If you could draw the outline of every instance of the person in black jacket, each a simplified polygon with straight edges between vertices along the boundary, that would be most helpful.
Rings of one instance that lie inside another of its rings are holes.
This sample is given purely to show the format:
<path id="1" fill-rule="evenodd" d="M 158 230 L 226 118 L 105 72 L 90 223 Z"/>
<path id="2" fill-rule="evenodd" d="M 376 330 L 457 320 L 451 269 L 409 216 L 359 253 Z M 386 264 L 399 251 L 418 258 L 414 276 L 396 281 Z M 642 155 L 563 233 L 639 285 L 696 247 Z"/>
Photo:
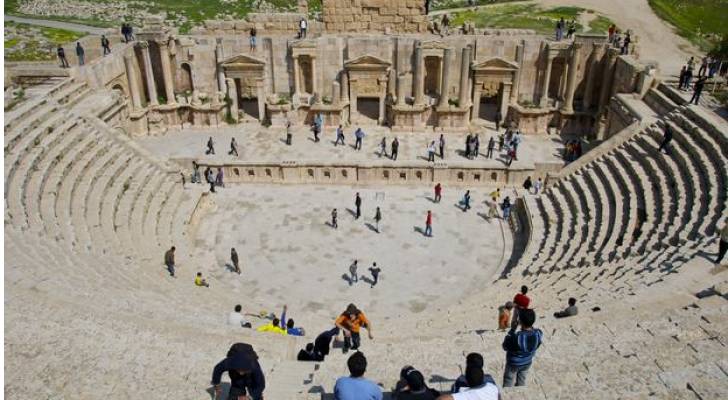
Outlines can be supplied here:
<path id="1" fill-rule="evenodd" d="M 317 336 L 314 342 L 314 355 L 315 361 L 323 361 L 330 351 L 331 343 L 332 339 L 339 334 L 339 327 L 335 327 L 330 330 L 323 332 Z"/>
<path id="2" fill-rule="evenodd" d="M 265 379 L 263 373 L 257 360 L 257 355 L 250 345 L 242 343 L 235 343 L 228 352 L 227 357 L 217 364 L 214 368 L 211 382 L 214 387 L 216 397 L 220 397 L 222 393 L 222 389 L 220 385 L 222 374 L 228 372 L 231 382 L 230 390 L 228 394 L 228 399 L 236 399 L 240 396 L 244 396 L 248 395 L 253 400 L 262 400 L 265 387 Z"/>

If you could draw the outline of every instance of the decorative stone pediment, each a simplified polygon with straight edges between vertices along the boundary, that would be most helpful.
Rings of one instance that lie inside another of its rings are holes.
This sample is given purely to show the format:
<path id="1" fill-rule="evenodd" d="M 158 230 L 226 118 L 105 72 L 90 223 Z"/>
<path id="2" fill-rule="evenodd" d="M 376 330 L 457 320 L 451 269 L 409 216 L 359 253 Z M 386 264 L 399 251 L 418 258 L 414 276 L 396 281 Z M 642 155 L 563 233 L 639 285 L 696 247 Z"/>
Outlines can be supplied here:
<path id="1" fill-rule="evenodd" d="M 439 40 L 428 40 L 426 41 L 422 41 L 419 46 L 423 49 L 438 49 L 443 50 L 450 47 L 447 44 Z"/>
<path id="2" fill-rule="evenodd" d="M 364 55 L 348 61 L 344 63 L 344 67 L 348 70 L 387 70 L 391 65 L 391 63 L 375 56 L 371 55 Z"/>
<path id="3" fill-rule="evenodd" d="M 519 69 L 517 64 L 506 60 L 499 57 L 493 57 L 478 63 L 474 63 L 471 67 L 473 71 L 514 71 Z"/>
<path id="4" fill-rule="evenodd" d="M 263 60 L 247 55 L 238 55 L 227 59 L 222 62 L 221 65 L 224 70 L 263 70 L 266 64 Z"/>
<path id="5" fill-rule="evenodd" d="M 316 48 L 317 44 L 317 41 L 313 39 L 301 39 L 303 40 L 299 40 L 293 41 L 290 45 L 290 47 L 294 49 L 299 48 Z"/>

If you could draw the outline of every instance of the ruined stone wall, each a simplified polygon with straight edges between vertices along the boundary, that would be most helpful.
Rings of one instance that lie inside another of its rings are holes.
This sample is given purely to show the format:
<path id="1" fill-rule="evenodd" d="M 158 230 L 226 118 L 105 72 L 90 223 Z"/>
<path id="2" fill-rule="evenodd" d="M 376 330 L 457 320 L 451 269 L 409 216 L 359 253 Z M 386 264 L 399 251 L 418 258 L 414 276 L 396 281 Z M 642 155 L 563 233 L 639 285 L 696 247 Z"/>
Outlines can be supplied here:
<path id="1" fill-rule="evenodd" d="M 427 29 L 427 19 L 424 8 L 425 0 L 323 0 L 323 17 L 324 29 L 328 32 L 352 32 L 356 31 L 414 33 L 424 33 Z"/>
<path id="2" fill-rule="evenodd" d="M 308 32 L 313 33 L 320 32 L 321 28 L 321 24 L 314 20 L 310 20 L 306 14 L 300 13 L 249 13 L 244 20 L 205 20 L 203 26 L 193 28 L 191 34 L 209 35 L 248 35 L 251 28 L 255 27 L 259 35 L 264 34 L 285 34 L 296 35 L 299 29 L 299 22 L 302 18 L 307 20 L 308 24 Z"/>

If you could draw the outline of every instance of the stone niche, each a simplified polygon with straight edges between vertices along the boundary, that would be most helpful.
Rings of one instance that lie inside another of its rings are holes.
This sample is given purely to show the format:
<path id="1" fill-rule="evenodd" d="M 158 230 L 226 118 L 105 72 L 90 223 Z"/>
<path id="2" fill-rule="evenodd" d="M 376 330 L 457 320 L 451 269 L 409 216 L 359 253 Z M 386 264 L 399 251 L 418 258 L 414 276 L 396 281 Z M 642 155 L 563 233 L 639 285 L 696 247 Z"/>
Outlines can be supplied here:
<path id="1" fill-rule="evenodd" d="M 352 123 L 368 125 L 381 125 L 385 119 L 387 86 L 389 79 L 389 74 L 391 63 L 371 55 L 365 55 L 346 62 L 344 66 L 349 79 L 350 107 L 350 118 Z"/>
<path id="2" fill-rule="evenodd" d="M 232 109 L 236 112 L 241 111 L 244 119 L 253 119 L 261 121 L 265 119 L 265 104 L 266 98 L 264 86 L 265 61 L 259 59 L 248 55 L 236 55 L 222 62 L 220 66 L 224 72 L 225 78 L 233 83 L 228 90 L 228 94 L 232 101 Z"/>

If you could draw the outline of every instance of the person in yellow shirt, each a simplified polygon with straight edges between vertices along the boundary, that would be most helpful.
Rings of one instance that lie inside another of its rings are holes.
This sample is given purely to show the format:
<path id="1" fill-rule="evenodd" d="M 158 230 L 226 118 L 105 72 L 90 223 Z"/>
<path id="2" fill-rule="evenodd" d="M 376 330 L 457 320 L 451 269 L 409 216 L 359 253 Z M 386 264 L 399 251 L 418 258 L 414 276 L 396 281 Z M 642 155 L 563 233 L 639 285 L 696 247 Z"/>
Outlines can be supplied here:
<path id="1" fill-rule="evenodd" d="M 202 276 L 201 272 L 198 272 L 195 278 L 195 284 L 196 286 L 200 286 L 209 287 L 209 283 L 207 283 L 205 279 Z"/>
<path id="2" fill-rule="evenodd" d="M 367 329 L 369 339 L 373 339 L 371 322 L 366 317 L 354 304 L 349 304 L 347 308 L 335 321 L 335 325 L 343 331 L 344 335 L 344 343 L 343 352 L 346 353 L 350 349 L 357 350 L 360 345 L 360 330 L 362 326 Z"/>
<path id="3" fill-rule="evenodd" d="M 277 318 L 273 318 L 272 323 L 261 326 L 256 329 L 259 332 L 271 332 L 283 335 L 287 335 L 287 331 L 284 329 L 280 327 L 280 320 Z"/>

